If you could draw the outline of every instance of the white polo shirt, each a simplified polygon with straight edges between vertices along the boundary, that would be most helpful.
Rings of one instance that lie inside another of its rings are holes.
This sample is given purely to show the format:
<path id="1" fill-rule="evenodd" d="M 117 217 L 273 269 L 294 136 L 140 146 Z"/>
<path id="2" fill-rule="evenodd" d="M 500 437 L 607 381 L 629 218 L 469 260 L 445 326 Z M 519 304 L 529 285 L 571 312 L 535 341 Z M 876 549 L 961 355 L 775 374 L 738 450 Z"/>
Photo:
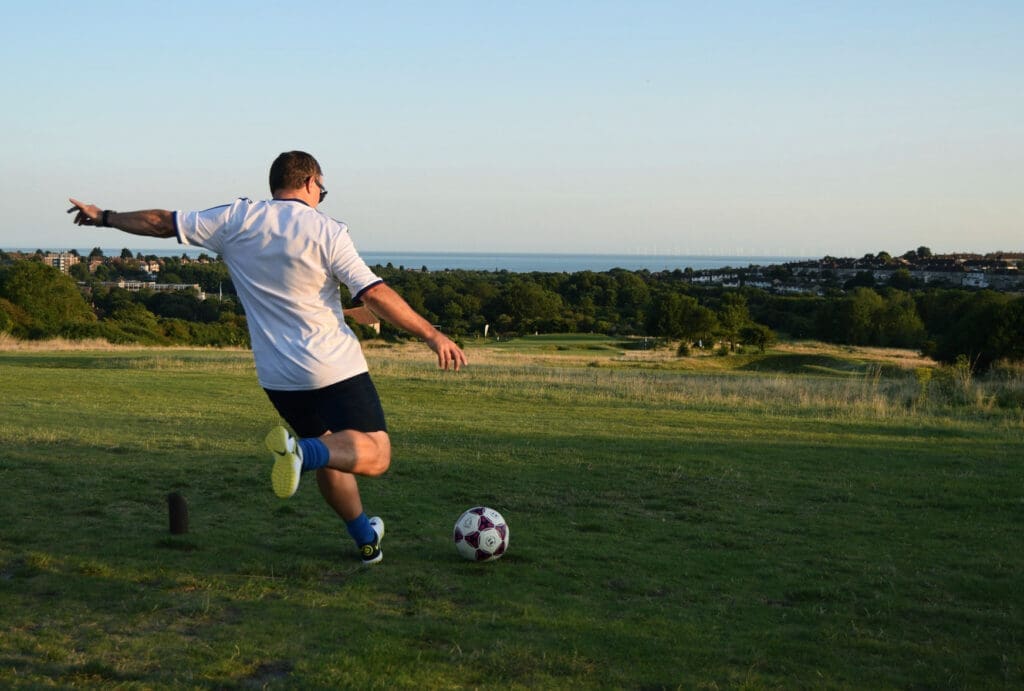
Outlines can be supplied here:
<path id="1" fill-rule="evenodd" d="M 273 390 L 310 390 L 324 387 L 367 371 L 367 365 L 357 338 L 345 322 L 338 286 L 343 282 L 356 300 L 370 287 L 383 281 L 366 266 L 353 244 L 346 226 L 297 200 L 269 200 L 257 202 L 242 198 L 232 204 L 199 211 L 174 211 L 174 224 L 180 244 L 200 246 L 220 255 L 226 264 L 235 287 L 245 309 L 258 378 L 262 387 Z"/>

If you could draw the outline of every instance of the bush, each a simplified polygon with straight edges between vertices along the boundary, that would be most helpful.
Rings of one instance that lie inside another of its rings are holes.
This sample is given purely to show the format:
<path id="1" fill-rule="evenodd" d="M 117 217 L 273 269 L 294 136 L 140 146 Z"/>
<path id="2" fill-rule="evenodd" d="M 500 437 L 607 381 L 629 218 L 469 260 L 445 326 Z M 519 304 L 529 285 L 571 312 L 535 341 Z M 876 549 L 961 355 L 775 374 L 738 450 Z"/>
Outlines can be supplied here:
<path id="1" fill-rule="evenodd" d="M 934 371 L 934 375 L 925 385 L 931 393 L 938 397 L 938 402 L 942 402 L 957 406 L 969 405 L 977 401 L 979 393 L 974 380 L 972 364 L 965 355 L 959 355 L 954 364 L 940 367 Z"/>

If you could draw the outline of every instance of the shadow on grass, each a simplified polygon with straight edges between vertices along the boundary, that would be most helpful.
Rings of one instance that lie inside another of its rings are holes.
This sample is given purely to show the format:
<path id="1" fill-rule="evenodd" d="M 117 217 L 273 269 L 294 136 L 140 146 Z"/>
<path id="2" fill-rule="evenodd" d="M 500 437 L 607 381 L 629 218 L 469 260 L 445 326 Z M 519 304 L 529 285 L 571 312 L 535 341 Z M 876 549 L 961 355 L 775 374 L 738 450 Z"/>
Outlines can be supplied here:
<path id="1" fill-rule="evenodd" d="M 808 373 L 847 376 L 862 374 L 867 371 L 868 366 L 864 363 L 843 358 L 825 355 L 784 354 L 762 356 L 738 368 L 747 371 L 788 373 Z"/>

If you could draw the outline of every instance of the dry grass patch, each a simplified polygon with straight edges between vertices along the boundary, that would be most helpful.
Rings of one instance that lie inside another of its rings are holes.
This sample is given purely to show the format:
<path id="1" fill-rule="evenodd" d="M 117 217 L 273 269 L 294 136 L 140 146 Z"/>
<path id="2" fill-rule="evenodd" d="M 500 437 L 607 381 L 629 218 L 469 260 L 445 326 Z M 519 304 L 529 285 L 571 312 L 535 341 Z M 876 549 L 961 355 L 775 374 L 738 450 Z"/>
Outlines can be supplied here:
<path id="1" fill-rule="evenodd" d="M 859 346 L 846 346 L 810 341 L 798 341 L 779 344 L 772 350 L 776 352 L 809 355 L 823 355 L 837 357 L 853 358 L 874 363 L 892 365 L 911 371 L 919 367 L 936 367 L 938 363 L 914 350 L 906 349 Z"/>
<path id="2" fill-rule="evenodd" d="M 222 347 L 206 347 L 190 345 L 166 346 L 152 346 L 128 343 L 124 344 L 116 344 L 100 338 L 86 339 L 67 339 L 60 337 L 41 340 L 24 340 L 16 338 L 5 332 L 0 332 L 0 352 L 70 352 L 91 351 L 108 352 L 141 351 L 149 353 L 164 351 L 178 352 L 187 351 L 226 352 L 249 352 L 248 348 L 226 346 Z"/>
<path id="3" fill-rule="evenodd" d="M 7 333 L 0 332 L 0 351 L 9 352 L 37 352 L 97 350 L 110 351 L 127 349 L 132 346 L 112 344 L 103 339 L 72 340 L 61 338 L 42 340 L 20 340 Z"/>

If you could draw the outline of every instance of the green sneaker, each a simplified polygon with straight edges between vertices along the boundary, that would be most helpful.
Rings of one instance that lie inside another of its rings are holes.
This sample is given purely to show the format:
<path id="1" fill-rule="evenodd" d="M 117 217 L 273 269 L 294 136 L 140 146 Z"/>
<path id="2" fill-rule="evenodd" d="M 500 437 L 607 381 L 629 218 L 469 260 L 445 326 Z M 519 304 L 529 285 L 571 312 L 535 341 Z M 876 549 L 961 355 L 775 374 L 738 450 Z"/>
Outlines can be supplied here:
<path id="1" fill-rule="evenodd" d="M 368 520 L 376 535 L 376 540 L 372 543 L 367 544 L 360 547 L 363 564 L 368 565 L 377 563 L 381 561 L 383 557 L 381 546 L 381 541 L 384 535 L 385 530 L 383 520 L 379 517 L 373 517 Z"/>
<path id="2" fill-rule="evenodd" d="M 274 460 L 271 475 L 271 479 L 273 490 L 278 497 L 283 499 L 291 497 L 296 491 L 298 486 L 302 468 L 301 452 L 296 441 L 283 426 L 277 426 L 268 433 L 265 439 L 266 446 L 272 452 Z"/>

